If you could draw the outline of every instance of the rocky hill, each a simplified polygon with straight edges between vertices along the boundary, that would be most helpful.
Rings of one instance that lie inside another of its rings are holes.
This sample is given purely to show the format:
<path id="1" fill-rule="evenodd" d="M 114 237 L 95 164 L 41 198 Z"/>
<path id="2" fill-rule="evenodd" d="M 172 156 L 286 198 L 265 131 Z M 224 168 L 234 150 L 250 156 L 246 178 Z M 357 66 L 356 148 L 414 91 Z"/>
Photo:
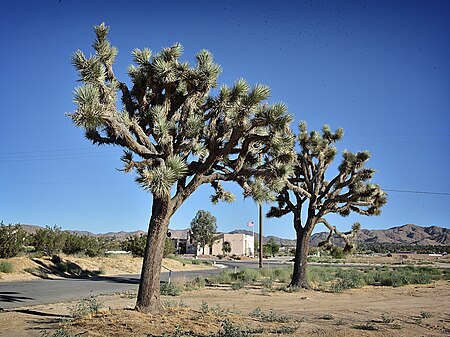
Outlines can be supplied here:
<path id="1" fill-rule="evenodd" d="M 424 227 L 411 224 L 407 224 L 405 225 L 383 230 L 371 230 L 363 229 L 358 233 L 356 241 L 364 243 L 389 243 L 415 245 L 419 245 L 423 246 L 430 245 L 450 245 L 450 229 L 437 226 Z M 312 246 L 317 246 L 318 243 L 326 239 L 328 233 L 323 232 L 312 235 L 310 242 Z M 342 243 L 341 239 L 334 237 L 333 241 L 338 244 Z"/>
<path id="2" fill-rule="evenodd" d="M 364 243 L 389 243 L 415 245 L 419 245 L 423 246 L 430 245 L 450 245 L 450 229 L 437 226 L 424 227 L 411 224 L 407 224 L 405 225 L 382 230 L 371 230 L 363 229 L 358 233 L 356 241 Z M 320 242 L 325 240 L 328 236 L 328 232 L 323 232 L 319 233 L 316 233 L 311 236 L 310 243 L 311 246 L 317 246 Z M 289 246 L 295 246 L 295 240 L 281 238 L 273 236 L 269 236 L 267 237 L 263 237 L 263 241 L 266 242 L 271 238 L 282 245 Z M 236 230 L 229 233 L 239 233 L 251 235 L 253 232 L 246 230 Z M 331 240 L 336 244 L 343 244 L 343 240 L 336 236 Z M 255 233 L 255 240 L 259 237 L 257 233 Z"/>
<path id="3" fill-rule="evenodd" d="M 390 243 L 427 246 L 425 245 L 441 245 L 450 246 L 450 229 L 437 226 L 424 227 L 412 224 L 405 225 L 381 230 L 371 230 L 363 229 L 358 233 L 357 242 L 368 243 Z M 144 234 L 147 233 L 141 230 L 130 232 L 121 231 L 119 232 L 111 232 L 99 234 L 94 234 L 90 232 L 71 230 L 69 231 L 81 235 L 98 236 L 124 238 L 134 235 Z M 295 240 L 291 239 L 286 239 L 274 236 L 263 236 L 264 243 L 271 239 L 284 246 L 295 246 Z M 328 232 L 314 233 L 310 240 L 310 246 L 316 246 L 327 238 Z M 21 225 L 28 233 L 34 233 L 41 227 L 32 225 Z M 233 234 L 243 234 L 252 235 L 252 232 L 248 230 L 235 230 L 228 233 Z M 336 244 L 342 244 L 342 239 L 335 237 L 331 240 Z M 254 233 L 256 241 L 259 237 L 258 233 Z"/>

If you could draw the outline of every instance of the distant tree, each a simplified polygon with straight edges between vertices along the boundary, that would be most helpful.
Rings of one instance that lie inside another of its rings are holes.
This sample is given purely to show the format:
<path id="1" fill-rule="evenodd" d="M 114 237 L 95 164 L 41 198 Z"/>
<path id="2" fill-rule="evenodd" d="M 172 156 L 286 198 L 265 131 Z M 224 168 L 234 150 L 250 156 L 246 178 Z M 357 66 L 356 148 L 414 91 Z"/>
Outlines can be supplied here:
<path id="1" fill-rule="evenodd" d="M 34 246 L 36 251 L 40 252 L 48 256 L 56 255 L 60 254 L 63 250 L 65 243 L 65 236 L 61 228 L 55 225 L 54 227 L 45 226 L 47 228 L 38 229 L 32 236 L 32 243 Z"/>
<path id="2" fill-rule="evenodd" d="M 264 255 L 273 257 L 278 253 L 280 249 L 280 245 L 276 243 L 274 239 L 272 238 L 270 239 L 269 239 L 267 243 L 263 245 L 263 251 Z"/>
<path id="3" fill-rule="evenodd" d="M 199 242 L 203 250 L 203 254 L 205 254 L 205 245 L 211 245 L 214 240 L 217 229 L 216 219 L 210 212 L 203 210 L 199 210 L 193 220 L 191 221 L 190 226 L 193 238 Z"/>
<path id="4" fill-rule="evenodd" d="M 122 247 L 125 251 L 130 252 L 133 256 L 138 257 L 143 257 L 144 255 L 146 242 L 147 240 L 145 235 L 139 234 L 141 235 L 134 235 L 126 238 L 126 239 L 123 243 Z"/>
<path id="5" fill-rule="evenodd" d="M 24 241 L 27 235 L 20 225 L 10 225 L 12 224 L 5 225 L 2 221 L 0 224 L 0 258 L 8 258 L 17 256 L 23 250 L 24 246 Z"/>
<path id="6" fill-rule="evenodd" d="M 272 207 L 268 213 L 268 217 L 279 217 L 293 212 L 293 221 L 296 232 L 296 250 L 293 275 L 290 286 L 308 288 L 306 269 L 309 240 L 313 230 L 318 223 L 324 224 L 330 231 L 328 239 L 320 245 L 331 250 L 331 238 L 333 233 L 338 235 L 344 239 L 346 243 L 345 251 L 349 251 L 353 247 L 352 239 L 361 226 L 357 223 L 353 224 L 352 232 L 346 233 L 341 233 L 325 219 L 326 214 L 333 213 L 346 216 L 353 212 L 366 216 L 379 215 L 382 207 L 386 202 L 386 196 L 379 185 L 369 183 L 375 171 L 364 166 L 371 156 L 368 151 L 353 153 L 344 150 L 342 161 L 338 168 L 338 174 L 327 181 L 325 174 L 338 152 L 334 144 L 343 137 L 343 129 L 338 129 L 334 134 L 326 124 L 321 133 L 314 131 L 308 133 L 306 123 L 302 122 L 299 126 L 299 134 L 298 139 L 300 150 L 297 156 L 292 176 L 288 180 L 285 187 L 278 195 L 278 207 Z M 305 220 L 301 221 L 304 215 Z"/>
<path id="7" fill-rule="evenodd" d="M 293 146 L 293 138 L 289 126 L 292 119 L 283 103 L 270 105 L 265 102 L 271 92 L 267 86 L 258 84 L 252 88 L 242 79 L 238 80 L 233 87 L 222 86 L 213 97 L 209 91 L 216 87 L 221 67 L 213 62 L 213 55 L 204 49 L 196 55 L 196 65 L 192 67 L 179 59 L 184 48 L 178 43 L 152 56 L 150 49 L 133 49 L 134 64 L 127 69 L 132 83 L 131 89 L 114 75 L 113 66 L 117 52 L 107 39 L 108 28 L 104 23 L 95 27 L 96 39 L 93 45 L 94 55 L 87 57 L 79 50 L 74 53 L 71 61 L 79 73 L 82 84 L 75 89 L 74 100 L 77 107 L 74 113 L 68 114 L 74 123 L 85 130 L 85 135 L 93 144 L 121 146 L 125 151 L 122 159 L 125 172 L 136 172 L 139 185 L 152 194 L 152 208 L 136 306 L 138 311 L 157 313 L 163 310 L 160 300 L 160 272 L 165 237 L 171 217 L 184 202 L 201 184 L 210 184 L 215 190 L 212 201 L 233 201 L 234 196 L 223 188 L 220 181 L 235 181 L 243 188 L 245 196 L 252 196 L 257 199 L 269 198 L 270 189 L 280 188 L 281 178 L 289 172 Z M 123 106 L 117 106 L 117 95 L 120 91 Z"/>
<path id="8" fill-rule="evenodd" d="M 232 250 L 230 242 L 226 241 L 224 241 L 222 246 L 222 250 L 224 254 L 224 255 L 228 255 Z"/>
<path id="9" fill-rule="evenodd" d="M 164 246 L 163 257 L 167 257 L 172 254 L 174 254 L 176 250 L 173 241 L 168 237 L 166 237 L 164 242 Z"/>

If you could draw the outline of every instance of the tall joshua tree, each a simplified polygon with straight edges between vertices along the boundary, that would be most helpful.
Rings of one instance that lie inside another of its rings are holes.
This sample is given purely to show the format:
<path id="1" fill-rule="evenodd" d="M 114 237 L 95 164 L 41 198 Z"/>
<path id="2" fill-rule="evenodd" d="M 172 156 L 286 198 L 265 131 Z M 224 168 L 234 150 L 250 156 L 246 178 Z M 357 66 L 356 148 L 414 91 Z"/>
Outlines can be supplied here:
<path id="1" fill-rule="evenodd" d="M 322 133 L 314 131 L 308 133 L 306 123 L 301 122 L 299 126 L 299 133 L 298 140 L 300 149 L 297 155 L 292 174 L 288 179 L 286 185 L 277 197 L 278 205 L 270 209 L 267 215 L 271 217 L 279 217 L 293 212 L 293 221 L 296 232 L 296 250 L 293 275 L 290 286 L 308 288 L 306 273 L 307 255 L 309 247 L 309 240 L 313 230 L 318 223 L 323 223 L 330 231 L 327 241 L 322 243 L 329 246 L 331 237 L 334 233 L 340 236 L 346 241 L 345 251 L 351 249 L 352 243 L 351 239 L 359 228 L 359 223 L 354 223 L 352 233 L 341 233 L 324 218 L 328 213 L 335 213 L 345 217 L 353 212 L 368 216 L 377 215 L 381 212 L 380 208 L 386 203 L 386 196 L 379 185 L 369 183 L 376 170 L 364 167 L 371 155 L 366 151 L 355 153 L 344 151 L 342 161 L 338 168 L 338 173 L 330 180 L 326 180 L 326 174 L 337 153 L 337 148 L 333 145 L 343 137 L 343 129 L 338 129 L 333 133 L 326 124 L 322 129 Z"/>
<path id="2" fill-rule="evenodd" d="M 108 27 L 103 23 L 95 28 L 96 38 L 93 45 L 95 53 L 87 58 L 80 49 L 73 54 L 72 61 L 80 76 L 81 85 L 75 89 L 74 98 L 77 109 L 69 115 L 75 124 L 84 129 L 86 138 L 98 145 L 115 145 L 124 148 L 123 171 L 137 173 L 136 182 L 152 195 L 152 203 L 147 240 L 136 307 L 138 311 L 157 313 L 163 309 L 160 300 L 160 271 L 165 237 L 171 217 L 189 196 L 202 184 L 209 184 L 214 188 L 213 203 L 222 200 L 231 202 L 234 196 L 222 187 L 221 181 L 236 181 L 244 190 L 244 195 L 259 198 L 267 197 L 270 187 L 263 181 L 270 181 L 274 187 L 280 186 L 280 177 L 289 172 L 294 138 L 289 128 L 292 119 L 283 103 L 271 105 L 265 102 L 271 92 L 267 86 L 257 84 L 251 88 L 244 80 L 240 79 L 232 87 L 222 86 L 215 97 L 209 91 L 216 86 L 221 67 L 214 63 L 210 52 L 203 50 L 196 55 L 196 64 L 193 68 L 186 62 L 181 62 L 182 46 L 178 43 L 154 55 L 147 49 L 133 49 L 134 65 L 128 67 L 132 85 L 131 89 L 115 77 L 113 66 L 117 51 L 107 39 Z M 122 105 L 118 106 L 116 97 L 121 94 Z"/>

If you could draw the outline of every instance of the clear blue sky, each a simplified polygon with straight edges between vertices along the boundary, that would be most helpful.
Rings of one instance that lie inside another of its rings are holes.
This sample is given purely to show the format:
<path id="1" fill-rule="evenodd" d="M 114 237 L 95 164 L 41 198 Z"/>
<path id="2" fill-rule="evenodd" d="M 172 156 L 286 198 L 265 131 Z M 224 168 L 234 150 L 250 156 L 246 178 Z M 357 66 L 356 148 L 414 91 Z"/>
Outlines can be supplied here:
<path id="1" fill-rule="evenodd" d="M 351 216 L 347 218 L 331 217 L 331 221 L 345 230 L 356 220 L 368 229 L 385 228 L 410 223 L 426 226 L 435 225 L 449 228 L 450 210 L 450 181 L 448 176 L 450 160 L 450 1 L 97 1 L 1 1 L 0 6 L 0 88 L 1 102 L 0 125 L 0 219 L 7 223 L 20 223 L 61 226 L 65 229 L 88 230 L 94 232 L 146 229 L 150 213 L 151 197 L 134 183 L 133 177 L 117 171 L 121 166 L 119 148 L 92 146 L 63 113 L 73 111 L 72 94 L 78 78 L 70 63 L 71 54 L 78 48 L 89 54 L 94 37 L 92 26 L 104 21 L 111 27 L 110 40 L 119 50 L 115 71 L 121 81 L 128 81 L 124 71 L 131 62 L 131 49 L 147 47 L 155 51 L 179 41 L 185 48 L 184 59 L 191 61 L 200 49 L 209 49 L 224 69 L 219 82 L 231 85 L 240 76 L 252 83 L 266 83 L 272 88 L 271 102 L 284 101 L 295 118 L 294 129 L 300 120 L 306 120 L 310 128 L 317 129 L 327 122 L 332 128 L 343 127 L 346 133 L 339 149 L 372 151 L 370 166 L 378 170 L 374 180 L 386 189 L 447 193 L 447 195 L 408 193 L 389 191 L 389 200 L 380 217 Z M 244 200 L 239 196 L 234 204 L 212 205 L 209 201 L 210 187 L 204 186 L 173 216 L 171 228 L 186 228 L 199 209 L 209 210 L 217 217 L 219 230 L 226 231 L 244 227 L 249 220 L 257 222 L 258 208 L 251 200 Z M 265 220 L 265 233 L 293 239 L 292 217 L 287 216 L 281 219 Z"/>

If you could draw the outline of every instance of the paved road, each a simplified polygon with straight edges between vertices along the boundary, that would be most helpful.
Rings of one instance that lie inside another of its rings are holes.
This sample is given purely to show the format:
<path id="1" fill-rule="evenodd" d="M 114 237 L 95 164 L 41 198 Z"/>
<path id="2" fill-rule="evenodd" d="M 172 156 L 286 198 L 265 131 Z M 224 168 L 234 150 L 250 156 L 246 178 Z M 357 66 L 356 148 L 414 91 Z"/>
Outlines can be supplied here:
<path id="1" fill-rule="evenodd" d="M 0 283 L 0 308 L 9 309 L 40 304 L 53 303 L 63 300 L 70 300 L 84 298 L 104 294 L 109 294 L 117 292 L 136 291 L 139 284 L 140 274 L 131 274 L 129 275 L 107 276 L 101 276 L 89 278 L 75 278 L 51 279 Z M 206 276 L 210 274 L 219 273 L 221 269 L 213 269 L 211 270 L 203 270 L 172 273 L 172 281 L 181 277 L 191 279 L 200 276 Z M 167 280 L 169 275 L 167 271 L 161 274 L 161 280 Z"/>
<path id="2" fill-rule="evenodd" d="M 84 298 L 88 297 L 92 295 L 109 294 L 116 292 L 132 291 L 136 291 L 138 287 L 140 274 L 132 275 L 108 276 L 102 276 L 90 278 L 69 278 L 49 280 L 40 280 L 13 282 L 0 282 L 0 308 L 9 309 L 40 304 L 53 303 L 65 300 L 70 300 Z M 172 280 L 179 278 L 192 279 L 198 276 L 205 276 L 220 272 L 222 269 L 211 269 L 207 270 L 203 270 L 172 273 Z M 258 260 L 245 260 L 243 261 L 219 261 L 218 263 L 223 265 L 232 270 L 242 268 L 258 268 Z M 289 267 L 293 264 L 286 260 L 278 260 L 272 259 L 264 261 L 264 268 L 270 268 Z M 330 264 L 330 266 L 337 267 L 374 267 L 374 265 L 356 264 Z M 167 272 L 161 273 L 161 280 L 167 280 L 169 275 Z M 442 268 L 450 267 L 450 265 L 438 265 Z M 318 265 L 325 266 L 325 264 L 315 264 L 311 263 L 308 265 Z"/>

